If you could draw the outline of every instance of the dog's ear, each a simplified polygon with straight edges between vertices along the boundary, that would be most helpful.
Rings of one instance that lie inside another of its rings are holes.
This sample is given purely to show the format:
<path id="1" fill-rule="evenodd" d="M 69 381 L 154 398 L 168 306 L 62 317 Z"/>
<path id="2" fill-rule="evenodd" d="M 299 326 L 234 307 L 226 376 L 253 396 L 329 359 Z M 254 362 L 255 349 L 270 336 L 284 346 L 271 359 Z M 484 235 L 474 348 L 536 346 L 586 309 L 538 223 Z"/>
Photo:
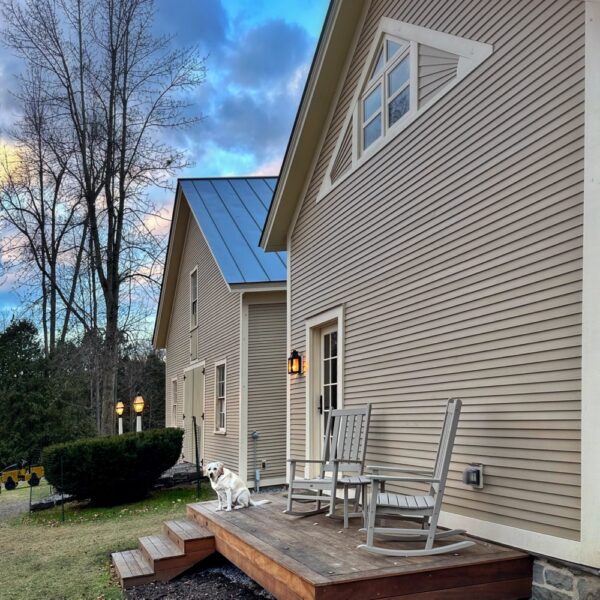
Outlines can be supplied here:
<path id="1" fill-rule="evenodd" d="M 219 462 L 218 465 L 217 475 L 217 479 L 223 475 L 224 471 L 224 464 L 221 462 Z"/>

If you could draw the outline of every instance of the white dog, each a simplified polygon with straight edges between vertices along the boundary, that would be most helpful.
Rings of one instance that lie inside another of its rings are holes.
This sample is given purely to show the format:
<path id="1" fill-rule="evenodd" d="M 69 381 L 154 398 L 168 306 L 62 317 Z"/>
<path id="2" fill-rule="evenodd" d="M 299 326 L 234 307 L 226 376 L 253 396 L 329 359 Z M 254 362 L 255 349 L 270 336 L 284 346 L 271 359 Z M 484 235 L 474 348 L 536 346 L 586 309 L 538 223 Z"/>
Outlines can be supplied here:
<path id="1" fill-rule="evenodd" d="M 250 497 L 250 492 L 240 477 L 229 469 L 225 468 L 223 463 L 219 462 L 210 462 L 206 468 L 206 473 L 210 480 L 212 488 L 217 493 L 218 499 L 218 504 L 217 511 L 223 510 L 224 505 L 227 512 L 233 509 L 247 508 L 249 506 L 259 506 L 270 502 L 265 500 L 254 502 Z"/>

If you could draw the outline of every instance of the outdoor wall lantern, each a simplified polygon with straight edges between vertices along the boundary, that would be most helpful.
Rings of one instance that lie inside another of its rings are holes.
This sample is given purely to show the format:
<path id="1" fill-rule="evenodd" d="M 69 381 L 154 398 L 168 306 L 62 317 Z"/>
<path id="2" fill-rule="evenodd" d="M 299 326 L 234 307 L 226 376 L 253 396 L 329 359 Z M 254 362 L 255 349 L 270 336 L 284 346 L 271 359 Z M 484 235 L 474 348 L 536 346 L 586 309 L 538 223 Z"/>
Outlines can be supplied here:
<path id="1" fill-rule="evenodd" d="M 302 358 L 300 354 L 296 350 L 292 350 L 292 351 L 288 359 L 288 374 L 292 375 L 297 374 L 302 374 Z"/>
<path id="2" fill-rule="evenodd" d="M 136 432 L 142 432 L 142 417 L 141 415 L 144 408 L 144 400 L 142 395 L 138 394 L 135 398 L 133 402 L 133 407 L 136 414 Z"/>
<path id="3" fill-rule="evenodd" d="M 123 434 L 123 421 L 122 416 L 124 412 L 125 407 L 123 401 L 118 401 L 115 407 L 116 414 L 118 415 L 118 434 L 121 435 Z"/>

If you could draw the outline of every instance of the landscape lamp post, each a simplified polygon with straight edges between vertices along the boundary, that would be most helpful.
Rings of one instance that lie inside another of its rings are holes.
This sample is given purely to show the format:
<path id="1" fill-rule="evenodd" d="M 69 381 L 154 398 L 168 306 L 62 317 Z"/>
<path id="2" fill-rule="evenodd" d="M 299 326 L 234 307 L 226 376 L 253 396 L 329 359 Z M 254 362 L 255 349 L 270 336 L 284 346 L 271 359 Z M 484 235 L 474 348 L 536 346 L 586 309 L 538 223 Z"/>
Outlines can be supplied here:
<path id="1" fill-rule="evenodd" d="M 115 409 L 116 413 L 118 416 L 118 435 L 122 435 L 123 433 L 123 420 L 122 416 L 124 412 L 125 407 L 123 402 L 119 401 L 116 405 Z"/>
<path id="2" fill-rule="evenodd" d="M 133 402 L 133 407 L 136 414 L 136 432 L 142 432 L 142 413 L 144 406 L 144 400 L 142 396 L 138 394 L 135 398 Z"/>

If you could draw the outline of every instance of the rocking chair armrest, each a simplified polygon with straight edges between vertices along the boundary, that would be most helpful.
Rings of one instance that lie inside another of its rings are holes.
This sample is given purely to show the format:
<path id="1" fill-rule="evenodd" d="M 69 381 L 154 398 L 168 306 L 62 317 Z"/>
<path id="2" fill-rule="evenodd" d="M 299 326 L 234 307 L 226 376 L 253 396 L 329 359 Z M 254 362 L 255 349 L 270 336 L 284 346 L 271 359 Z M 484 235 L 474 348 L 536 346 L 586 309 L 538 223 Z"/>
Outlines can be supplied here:
<path id="1" fill-rule="evenodd" d="M 345 459 L 334 459 L 329 462 L 335 463 L 354 464 L 361 464 L 362 462 L 361 460 Z"/>
<path id="2" fill-rule="evenodd" d="M 288 464 L 289 463 L 305 463 L 322 464 L 326 462 L 326 461 L 319 459 L 303 459 L 299 458 L 297 459 L 287 459 Z"/>
<path id="3" fill-rule="evenodd" d="M 432 476 L 434 471 L 415 467 L 391 467 L 375 465 L 367 465 L 366 468 L 367 471 L 379 471 L 390 472 L 409 473 L 413 473 L 425 476 Z"/>
<path id="4" fill-rule="evenodd" d="M 430 477 L 408 476 L 394 476 L 382 474 L 367 474 L 364 476 L 373 481 L 381 481 L 404 482 L 414 482 L 437 483 L 441 483 L 441 480 L 438 478 Z"/>

